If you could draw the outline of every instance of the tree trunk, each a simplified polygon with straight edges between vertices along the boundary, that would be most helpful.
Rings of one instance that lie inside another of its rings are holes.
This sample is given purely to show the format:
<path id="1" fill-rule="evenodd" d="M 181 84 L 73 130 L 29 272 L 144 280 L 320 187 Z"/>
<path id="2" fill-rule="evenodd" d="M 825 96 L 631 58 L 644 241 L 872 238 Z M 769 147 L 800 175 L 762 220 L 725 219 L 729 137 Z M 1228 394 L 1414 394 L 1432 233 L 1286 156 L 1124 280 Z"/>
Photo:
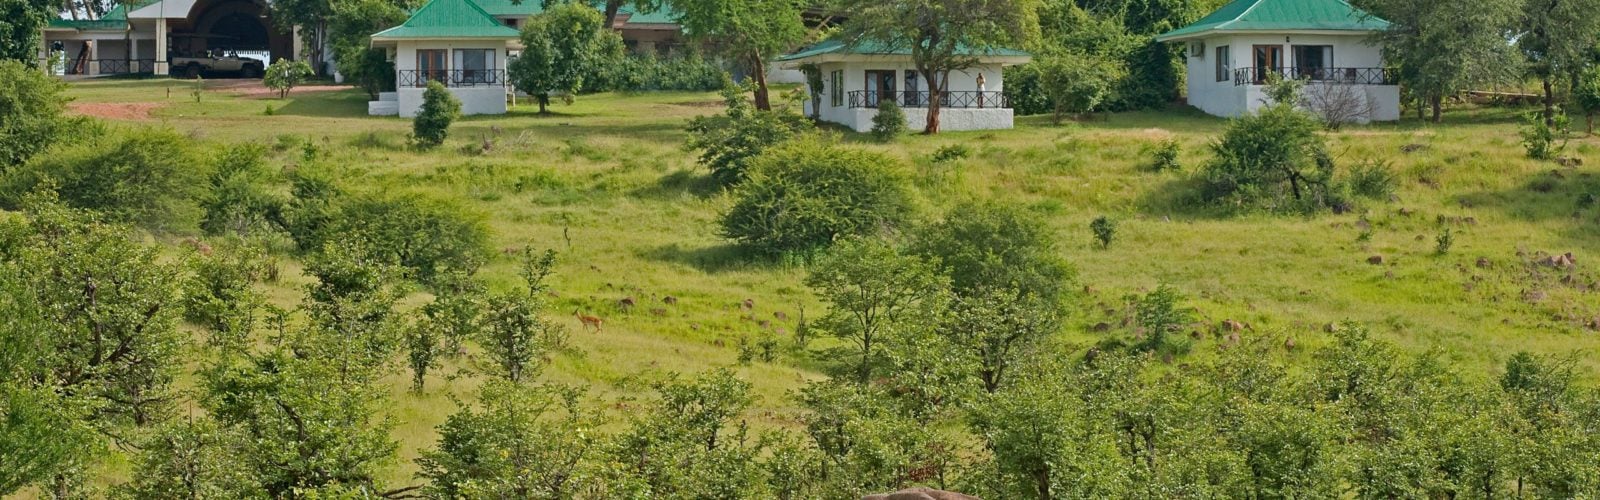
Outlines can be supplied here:
<path id="1" fill-rule="evenodd" d="M 1554 117 L 1555 113 L 1554 106 L 1554 90 L 1552 81 L 1550 76 L 1543 76 L 1542 82 L 1544 93 L 1544 109 L 1543 113 L 1546 125 L 1549 126 L 1554 126 Z"/>
<path id="2" fill-rule="evenodd" d="M 608 0 L 604 7 L 604 19 L 606 28 L 615 28 L 614 24 L 623 2 L 622 0 Z"/>
<path id="3" fill-rule="evenodd" d="M 1435 95 L 1430 98 L 1430 103 L 1432 111 L 1432 123 L 1440 123 L 1442 120 L 1442 95 Z"/>
<path id="4" fill-rule="evenodd" d="M 537 95 L 537 99 L 539 106 L 539 115 L 547 114 L 547 106 L 549 102 L 549 93 L 541 93 Z"/>
<path id="5" fill-rule="evenodd" d="M 939 133 L 939 125 L 940 111 L 942 107 L 942 98 L 947 82 L 942 80 L 932 71 L 924 71 L 924 77 L 928 84 L 929 94 L 927 105 L 927 116 L 925 125 L 924 134 L 933 135 Z"/>
<path id="6" fill-rule="evenodd" d="M 754 104 L 758 110 L 767 111 L 771 111 L 771 102 L 764 69 L 765 65 L 759 53 L 752 53 L 751 66 L 752 75 L 755 79 L 757 85 L 754 97 Z"/>
<path id="7" fill-rule="evenodd" d="M 1419 96 L 1415 102 L 1415 106 L 1417 114 L 1417 119 L 1421 121 L 1425 120 L 1425 100 Z"/>
<path id="8" fill-rule="evenodd" d="M 859 369 L 859 380 L 861 385 L 865 386 L 870 380 L 870 356 L 872 343 L 870 334 L 864 334 L 862 343 L 863 349 L 861 365 Z"/>

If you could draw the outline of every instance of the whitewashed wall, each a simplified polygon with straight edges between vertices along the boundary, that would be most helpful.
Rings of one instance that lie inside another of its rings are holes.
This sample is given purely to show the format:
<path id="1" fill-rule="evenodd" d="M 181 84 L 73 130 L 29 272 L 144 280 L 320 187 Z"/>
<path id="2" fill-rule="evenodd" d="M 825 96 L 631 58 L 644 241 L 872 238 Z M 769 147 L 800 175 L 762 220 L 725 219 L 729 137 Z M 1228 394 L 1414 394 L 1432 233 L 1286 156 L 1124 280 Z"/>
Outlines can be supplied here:
<path id="1" fill-rule="evenodd" d="M 819 66 L 824 84 L 820 118 L 824 121 L 840 124 L 859 132 L 870 131 L 876 108 L 850 108 L 849 92 L 866 90 L 866 71 L 892 70 L 897 72 L 896 91 L 905 91 L 905 73 L 916 71 L 909 61 L 825 63 Z M 951 108 L 941 108 L 941 130 L 957 131 L 968 130 L 1008 129 L 1013 126 L 1013 109 L 1000 107 L 979 109 Z M 977 78 L 981 73 L 985 81 L 985 92 L 1003 92 L 1003 75 L 1001 65 L 979 65 L 966 71 L 951 72 L 946 91 L 978 91 Z M 902 108 L 906 115 L 909 128 L 919 131 L 926 122 L 926 108 Z M 832 72 L 842 70 L 844 85 L 839 89 L 832 88 Z M 926 84 L 920 74 L 918 90 L 927 91 Z M 806 113 L 810 116 L 812 101 L 806 101 Z M 839 93 L 839 106 L 834 106 L 833 95 Z"/>
<path id="2" fill-rule="evenodd" d="M 1366 34 L 1336 35 L 1223 35 L 1203 39 L 1205 47 L 1201 55 L 1187 57 L 1188 103 L 1214 116 L 1235 117 L 1257 110 L 1264 105 L 1262 88 L 1255 85 L 1235 85 L 1232 70 L 1255 66 L 1253 50 L 1255 45 L 1278 45 L 1283 47 L 1284 66 L 1293 67 L 1297 65 L 1292 47 L 1296 45 L 1327 45 L 1333 47 L 1333 60 L 1326 64 L 1330 67 L 1347 68 L 1377 68 L 1383 66 L 1381 49 L 1371 43 Z M 1370 121 L 1391 121 L 1400 119 L 1399 88 L 1394 85 L 1360 85 L 1361 92 L 1373 106 L 1373 112 Z M 1230 57 L 1230 70 L 1219 82 L 1216 76 L 1216 48 L 1227 46 Z"/>
<path id="3" fill-rule="evenodd" d="M 411 71 L 417 69 L 416 50 L 423 49 L 495 49 L 495 68 L 502 71 L 507 69 L 507 44 L 505 40 L 432 40 L 426 41 L 402 41 L 397 44 L 395 63 L 396 71 Z M 506 86 L 479 86 L 475 87 L 452 87 L 448 89 L 462 102 L 462 115 L 491 114 L 505 114 L 507 110 Z M 424 87 L 398 87 L 397 92 L 399 114 L 403 117 L 414 117 L 421 109 Z M 447 53 L 447 65 L 453 71 L 454 53 Z"/>

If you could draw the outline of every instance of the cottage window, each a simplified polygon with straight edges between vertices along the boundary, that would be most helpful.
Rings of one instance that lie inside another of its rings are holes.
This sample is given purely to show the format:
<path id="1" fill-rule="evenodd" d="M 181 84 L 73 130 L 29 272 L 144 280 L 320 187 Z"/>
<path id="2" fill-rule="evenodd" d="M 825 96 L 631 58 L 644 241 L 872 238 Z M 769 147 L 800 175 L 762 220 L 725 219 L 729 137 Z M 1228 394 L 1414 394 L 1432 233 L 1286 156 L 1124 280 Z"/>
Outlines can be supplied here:
<path id="1" fill-rule="evenodd" d="M 1333 60 L 1333 47 L 1329 45 L 1293 45 L 1292 50 L 1296 68 L 1299 77 L 1314 80 L 1324 80 L 1334 77 L 1331 71 Z"/>
<path id="2" fill-rule="evenodd" d="M 417 63 L 416 68 L 420 77 L 418 84 L 428 81 L 434 81 L 449 82 L 446 78 L 446 51 L 438 49 L 420 49 L 416 51 Z"/>
<path id="3" fill-rule="evenodd" d="M 1230 55 L 1228 46 L 1220 46 L 1215 48 L 1216 54 L 1216 82 L 1227 82 L 1232 69 Z"/>
<path id="4" fill-rule="evenodd" d="M 843 70 L 831 71 L 831 107 L 841 107 L 844 103 L 844 99 Z"/>
<path id="5" fill-rule="evenodd" d="M 454 54 L 454 66 L 459 72 L 458 77 L 461 84 L 486 84 L 495 82 L 493 71 L 495 67 L 495 51 L 491 49 L 455 49 Z"/>

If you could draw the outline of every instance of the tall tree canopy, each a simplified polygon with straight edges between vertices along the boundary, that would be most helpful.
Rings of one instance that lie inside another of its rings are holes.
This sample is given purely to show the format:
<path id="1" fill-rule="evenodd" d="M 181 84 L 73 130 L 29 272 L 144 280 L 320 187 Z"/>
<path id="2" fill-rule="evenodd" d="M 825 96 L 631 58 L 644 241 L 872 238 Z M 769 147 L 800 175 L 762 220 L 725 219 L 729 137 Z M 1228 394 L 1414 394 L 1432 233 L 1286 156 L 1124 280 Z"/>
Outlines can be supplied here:
<path id="1" fill-rule="evenodd" d="M 766 78 L 767 62 L 803 41 L 807 32 L 800 14 L 808 3 L 802 0 L 748 0 L 733 2 L 722 0 L 673 0 L 672 5 L 677 11 L 677 19 L 684 33 L 692 39 L 713 45 L 725 57 L 745 66 L 756 83 L 755 102 L 757 109 L 770 111 L 771 107 Z"/>
<path id="2" fill-rule="evenodd" d="M 50 0 L 0 0 L 0 59 L 6 59 L 22 61 L 31 66 L 38 63 L 41 31 L 60 4 Z"/>
<path id="3" fill-rule="evenodd" d="M 924 133 L 938 134 L 942 95 L 947 88 L 949 72 L 970 68 L 979 62 L 978 54 L 999 48 L 1024 46 L 1038 37 L 1038 0 L 910 0 L 886 2 L 881 0 L 836 0 L 836 9 L 851 16 L 840 28 L 845 39 L 854 43 L 872 43 L 910 51 L 913 64 L 926 83 L 930 96 Z"/>
<path id="4" fill-rule="evenodd" d="M 1508 76 L 1506 70 L 1516 67 L 1511 45 L 1507 42 L 1509 31 L 1516 25 L 1518 0 L 1359 0 L 1358 5 L 1374 15 L 1390 22 L 1390 29 L 1375 36 L 1384 46 L 1386 61 L 1397 68 L 1399 79 L 1413 97 L 1431 107 L 1433 122 L 1441 120 L 1443 99 L 1473 85 Z M 1419 115 L 1424 107 L 1418 106 Z"/>
<path id="5" fill-rule="evenodd" d="M 530 17 L 522 31 L 521 40 L 524 47 L 522 55 L 512 62 L 509 72 L 513 84 L 538 98 L 541 113 L 546 113 L 551 93 L 573 94 L 581 91 L 593 65 L 604 63 L 603 55 L 618 52 L 607 48 L 622 44 L 619 35 L 612 31 L 603 28 L 601 15 L 591 8 L 575 4 L 557 5 L 540 14 Z"/>
<path id="6" fill-rule="evenodd" d="M 1541 80 L 1545 99 L 1544 115 L 1547 123 L 1553 123 L 1555 111 L 1555 81 L 1561 77 L 1575 78 L 1590 61 L 1590 57 L 1600 35 L 1600 0 L 1525 0 L 1516 40 L 1518 47 L 1528 59 L 1530 73 Z"/>

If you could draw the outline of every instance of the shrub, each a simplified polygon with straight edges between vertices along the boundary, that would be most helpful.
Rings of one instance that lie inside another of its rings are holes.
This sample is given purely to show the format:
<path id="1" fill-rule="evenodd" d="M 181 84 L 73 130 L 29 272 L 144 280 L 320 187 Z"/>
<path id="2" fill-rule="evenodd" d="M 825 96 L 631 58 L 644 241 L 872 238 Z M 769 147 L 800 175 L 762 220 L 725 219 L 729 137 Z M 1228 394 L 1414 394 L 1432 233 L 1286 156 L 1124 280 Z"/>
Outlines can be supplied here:
<path id="1" fill-rule="evenodd" d="M 1124 63 L 1089 54 L 1073 52 L 1054 56 L 1042 60 L 1039 69 L 1039 86 L 1052 104 L 1052 122 L 1059 123 L 1069 114 L 1081 114 L 1096 111 L 1112 96 L 1115 86 L 1127 72 Z"/>
<path id="2" fill-rule="evenodd" d="M 310 246 L 302 244 L 302 248 L 321 248 L 321 244 L 337 239 L 355 238 L 364 241 L 364 247 L 381 259 L 407 268 L 411 277 L 428 284 L 442 273 L 453 270 L 472 274 L 490 257 L 488 226 L 482 214 L 474 213 L 452 202 L 426 197 L 390 195 L 357 195 L 339 201 L 334 215 L 327 221 L 324 229 L 315 233 L 319 241 Z"/>
<path id="3" fill-rule="evenodd" d="M 1167 285 L 1161 285 L 1155 290 L 1141 297 L 1134 297 L 1136 321 L 1142 331 L 1144 338 L 1137 346 L 1142 350 L 1154 351 L 1164 354 L 1180 354 L 1188 351 L 1189 344 L 1181 334 L 1181 330 L 1195 321 L 1195 311 L 1191 308 L 1179 306 L 1184 299 L 1183 295 L 1174 288 Z"/>
<path id="4" fill-rule="evenodd" d="M 423 103 L 420 110 L 414 119 L 412 136 L 414 144 L 421 149 L 430 149 L 441 145 L 447 137 L 450 125 L 460 115 L 461 102 L 440 82 L 430 81 L 423 95 Z"/>
<path id="5" fill-rule="evenodd" d="M 965 159 L 970 155 L 970 148 L 963 144 L 953 144 L 938 147 L 930 158 L 933 163 L 943 163 Z"/>
<path id="6" fill-rule="evenodd" d="M 905 222 L 911 210 L 909 194 L 895 160 L 882 154 L 840 147 L 815 137 L 784 145 L 763 154 L 753 161 L 749 179 L 734 190 L 734 204 L 722 217 L 723 235 L 766 254 L 819 250 L 840 237 L 867 234 Z"/>
<path id="7" fill-rule="evenodd" d="M 907 120 L 906 115 L 894 99 L 882 99 L 879 103 L 878 110 L 872 120 L 871 135 L 880 142 L 890 142 L 907 131 Z"/>
<path id="8" fill-rule="evenodd" d="M 1586 123 L 1586 133 L 1594 134 L 1594 124 L 1596 114 L 1600 114 L 1600 66 L 1592 66 L 1583 72 L 1578 81 L 1578 85 L 1573 88 L 1572 100 L 1577 109 L 1584 114 Z"/>
<path id="9" fill-rule="evenodd" d="M 304 61 L 292 61 L 281 58 L 266 68 L 263 78 L 263 85 L 270 89 L 277 91 L 280 99 L 286 98 L 291 90 L 302 83 L 314 73 L 308 63 Z"/>
<path id="10" fill-rule="evenodd" d="M 69 206 L 101 211 L 112 221 L 136 223 L 152 230 L 185 233 L 196 231 L 204 214 L 203 205 L 207 199 L 212 163 L 193 150 L 188 139 L 170 129 L 142 127 L 97 134 L 71 145 L 63 145 L 6 173 L 0 183 L 0 198 L 13 207 L 26 193 L 42 187 L 53 186 L 63 203 Z"/>
<path id="11" fill-rule="evenodd" d="M 1307 81 L 1296 78 L 1285 78 L 1277 72 L 1269 72 L 1263 90 L 1266 102 L 1270 105 L 1280 105 L 1295 106 L 1301 104 L 1302 98 Z"/>
<path id="12" fill-rule="evenodd" d="M 597 68 L 596 82 L 585 81 L 585 87 L 592 91 L 661 91 L 668 90 L 691 91 L 710 91 L 722 88 L 725 71 L 714 62 L 703 58 L 697 53 L 691 52 L 684 55 L 668 57 L 659 57 L 652 55 L 635 55 L 622 58 L 618 64 Z"/>
<path id="13" fill-rule="evenodd" d="M 265 162 L 265 146 L 246 143 L 230 147 L 221 153 L 215 162 L 216 167 L 209 179 L 210 196 L 203 203 L 204 216 L 200 228 L 208 234 L 249 234 L 280 229 L 286 200 L 279 194 L 275 185 L 276 173 Z"/>
<path id="14" fill-rule="evenodd" d="M 62 116 L 67 99 L 63 94 L 64 83 L 18 61 L 0 60 L 0 173 L 25 162 L 60 138 L 58 134 L 69 127 Z"/>
<path id="15" fill-rule="evenodd" d="M 1108 248 L 1113 241 L 1117 230 L 1117 225 L 1116 221 L 1106 216 L 1099 216 L 1091 222 L 1090 228 L 1094 235 L 1096 241 L 1100 244 L 1101 248 Z"/>
<path id="16" fill-rule="evenodd" d="M 1554 159 L 1566 149 L 1569 118 L 1559 110 L 1548 123 L 1540 112 L 1531 112 L 1526 114 L 1523 119 L 1523 124 L 1519 132 L 1521 136 L 1529 158 L 1539 160 L 1547 160 Z"/>
<path id="17" fill-rule="evenodd" d="M 1393 171 L 1389 162 L 1369 159 L 1360 163 L 1351 169 L 1348 184 L 1352 192 L 1356 195 L 1372 199 L 1385 199 L 1392 195 L 1396 192 L 1397 177 Z"/>
<path id="18" fill-rule="evenodd" d="M 1160 143 L 1152 150 L 1150 168 L 1154 171 L 1158 172 L 1167 171 L 1180 171 L 1182 168 L 1179 158 L 1181 151 L 1181 143 L 1176 139 L 1168 139 Z"/>
<path id="19" fill-rule="evenodd" d="M 1315 118 L 1286 104 L 1276 104 L 1231 122 L 1221 138 L 1211 145 L 1214 156 L 1202 173 L 1203 197 L 1212 203 L 1231 208 L 1258 206 L 1281 212 L 1311 211 L 1329 206 L 1329 183 L 1333 163 L 1326 153 L 1320 125 Z"/>
<path id="20" fill-rule="evenodd" d="M 732 84 L 730 80 L 722 92 L 728 110 L 722 115 L 698 117 L 690 121 L 688 128 L 690 135 L 687 146 L 701 151 L 698 162 L 710 169 L 713 179 L 724 186 L 731 186 L 744 180 L 753 158 L 793 137 L 800 132 L 811 128 L 811 123 L 802 116 L 786 109 L 759 111 L 745 94 L 747 89 Z"/>
<path id="21" fill-rule="evenodd" d="M 1435 250 L 1437 255 L 1447 255 L 1453 246 L 1454 240 L 1454 236 L 1450 228 L 1445 228 L 1436 238 L 1436 246 Z"/>

